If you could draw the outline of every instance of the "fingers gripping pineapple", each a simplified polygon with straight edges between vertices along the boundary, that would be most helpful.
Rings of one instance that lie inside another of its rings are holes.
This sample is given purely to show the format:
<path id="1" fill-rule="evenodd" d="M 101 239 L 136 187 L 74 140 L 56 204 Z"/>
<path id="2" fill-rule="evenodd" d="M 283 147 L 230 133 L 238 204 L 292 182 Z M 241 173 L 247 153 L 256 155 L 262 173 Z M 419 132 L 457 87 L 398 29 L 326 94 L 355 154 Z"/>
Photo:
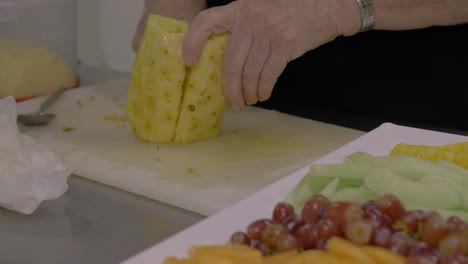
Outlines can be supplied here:
<path id="1" fill-rule="evenodd" d="M 188 70 L 185 66 L 182 55 L 182 44 L 188 25 L 184 22 L 152 14 L 148 19 L 147 27 L 142 44 L 137 54 L 133 70 L 131 83 L 128 95 L 127 110 L 128 118 L 137 138 L 151 143 L 173 143 L 182 144 L 218 136 L 226 105 L 226 101 L 224 97 L 221 76 L 222 59 L 228 36 L 222 35 L 212 36 L 205 45 L 199 64 Z"/>

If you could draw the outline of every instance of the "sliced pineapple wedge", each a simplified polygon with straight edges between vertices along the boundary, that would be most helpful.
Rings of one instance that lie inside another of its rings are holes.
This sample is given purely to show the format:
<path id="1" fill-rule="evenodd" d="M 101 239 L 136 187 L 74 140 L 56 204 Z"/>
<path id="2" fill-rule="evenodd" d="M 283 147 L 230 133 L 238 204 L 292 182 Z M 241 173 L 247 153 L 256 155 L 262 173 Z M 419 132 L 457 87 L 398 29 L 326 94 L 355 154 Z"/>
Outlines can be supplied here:
<path id="1" fill-rule="evenodd" d="M 201 55 L 199 63 L 195 66 L 189 69 L 185 83 L 182 104 L 175 134 L 175 143 L 184 143 L 211 138 L 218 136 L 224 112 L 227 106 L 222 87 L 222 72 L 221 68 L 224 52 L 228 38 L 227 34 L 211 36 L 205 45 Z"/>
<path id="2" fill-rule="evenodd" d="M 140 48 L 136 56 L 132 74 L 130 88 L 128 93 L 127 110 L 128 119 L 138 139 L 154 143 L 169 143 L 173 141 L 175 130 L 180 108 L 186 69 L 183 59 L 181 47 L 188 27 L 186 23 L 155 15 L 151 15 L 148 19 L 145 34 Z"/>
<path id="3" fill-rule="evenodd" d="M 152 143 L 161 143 L 182 144 L 215 137 L 219 134 L 222 118 L 227 105 L 223 92 L 221 68 L 224 51 L 229 34 L 215 35 L 211 36 L 204 46 L 199 63 L 191 68 L 187 68 L 183 62 L 182 45 L 188 26 L 186 22 L 157 15 L 149 15 L 148 22 L 142 44 L 136 56 L 128 97 L 127 108 L 128 119 L 137 138 Z"/>

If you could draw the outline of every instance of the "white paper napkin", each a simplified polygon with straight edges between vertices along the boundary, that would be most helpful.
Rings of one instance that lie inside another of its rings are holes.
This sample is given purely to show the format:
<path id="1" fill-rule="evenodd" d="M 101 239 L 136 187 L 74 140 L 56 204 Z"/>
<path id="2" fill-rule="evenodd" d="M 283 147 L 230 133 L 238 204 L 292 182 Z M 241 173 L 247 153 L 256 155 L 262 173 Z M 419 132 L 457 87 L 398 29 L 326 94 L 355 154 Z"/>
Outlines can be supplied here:
<path id="1" fill-rule="evenodd" d="M 17 114 L 16 103 L 13 97 L 7 97 L 0 100 L 0 207 L 26 214 L 30 214 L 34 212 L 42 201 L 55 199 L 61 196 L 67 191 L 68 187 L 67 181 L 72 172 L 70 168 L 59 158 L 53 153 L 37 143 L 34 139 L 20 132 L 17 125 Z"/>

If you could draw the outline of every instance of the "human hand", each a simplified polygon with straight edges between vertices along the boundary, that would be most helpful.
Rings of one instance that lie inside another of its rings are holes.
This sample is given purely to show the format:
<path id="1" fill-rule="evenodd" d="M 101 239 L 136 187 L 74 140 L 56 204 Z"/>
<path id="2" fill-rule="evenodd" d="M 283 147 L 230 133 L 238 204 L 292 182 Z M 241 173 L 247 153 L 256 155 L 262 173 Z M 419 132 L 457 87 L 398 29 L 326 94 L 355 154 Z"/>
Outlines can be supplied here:
<path id="1" fill-rule="evenodd" d="M 276 81 L 289 62 L 299 57 L 308 51 L 334 39 L 340 35 L 350 35 L 359 31 L 360 23 L 360 13 L 356 1 L 322 0 L 238 0 L 228 5 L 209 9 L 201 12 L 194 18 L 187 33 L 184 44 L 184 59 L 187 66 L 192 66 L 197 63 L 204 43 L 211 34 L 219 34 L 225 32 L 231 32 L 231 37 L 225 52 L 223 68 L 223 76 L 225 95 L 234 110 L 241 111 L 245 105 L 267 100 L 271 95 Z"/>

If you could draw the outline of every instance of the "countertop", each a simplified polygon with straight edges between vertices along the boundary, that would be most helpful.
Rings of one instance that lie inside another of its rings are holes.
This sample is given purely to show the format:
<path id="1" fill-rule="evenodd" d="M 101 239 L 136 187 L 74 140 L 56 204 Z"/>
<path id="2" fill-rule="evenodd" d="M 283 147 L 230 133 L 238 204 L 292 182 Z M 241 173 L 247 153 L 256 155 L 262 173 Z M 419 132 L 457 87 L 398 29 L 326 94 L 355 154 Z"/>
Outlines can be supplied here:
<path id="1" fill-rule="evenodd" d="M 147 199 L 133 194 L 73 175 L 69 179 L 69 189 L 65 195 L 56 200 L 44 202 L 32 215 L 26 216 L 0 208 L 0 263 L 45 263 L 49 264 L 58 263 L 117 263 L 202 220 L 203 216 L 152 200 Z M 365 131 L 369 131 L 381 124 L 383 120 L 337 112 L 317 112 L 315 116 L 308 116 L 317 120 Z M 111 71 L 82 66 L 79 70 L 82 85 L 94 84 L 124 77 L 129 77 L 128 73 Z M 434 127 L 421 127 L 430 129 L 464 135 L 468 135 L 468 131 L 463 131 Z M 291 113 L 299 113 L 300 109 L 291 108 Z M 155 223 L 151 225 L 142 225 L 149 222 Z M 398 123 L 402 125 L 414 125 L 412 124 Z"/>
<path id="2" fill-rule="evenodd" d="M 36 264 L 75 263 L 117 263 L 188 227 L 204 218 L 203 216 L 127 192 L 73 175 L 69 179 L 69 189 L 66 194 L 56 200 L 43 202 L 33 214 L 27 216 L 0 208 L 0 263 L 17 264 L 32 263 Z M 105 70 L 89 67 L 79 68 L 80 82 L 82 86 L 128 77 L 128 73 Z M 150 226 L 146 223 L 155 223 Z"/>

